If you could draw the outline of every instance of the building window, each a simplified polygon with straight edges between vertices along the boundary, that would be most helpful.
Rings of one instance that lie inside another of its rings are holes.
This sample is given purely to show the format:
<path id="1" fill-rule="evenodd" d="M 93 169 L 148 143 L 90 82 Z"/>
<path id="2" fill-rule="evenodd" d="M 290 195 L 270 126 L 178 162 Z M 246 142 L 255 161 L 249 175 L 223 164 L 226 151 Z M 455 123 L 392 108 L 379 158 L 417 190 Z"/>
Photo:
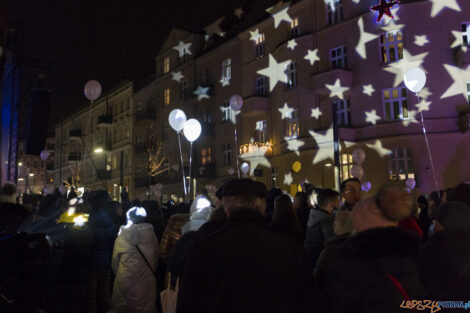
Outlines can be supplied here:
<path id="1" fill-rule="evenodd" d="M 341 46 L 330 50 L 330 60 L 332 69 L 346 69 L 347 67 L 346 46 Z"/>
<path id="2" fill-rule="evenodd" d="M 291 23 L 290 32 L 291 36 L 293 36 L 294 37 L 299 35 L 300 33 L 299 22 L 299 18 L 297 17 L 293 19 Z"/>
<path id="3" fill-rule="evenodd" d="M 231 77 L 231 59 L 225 59 L 222 64 L 221 76 L 221 80 L 224 81 L 230 81 Z"/>
<path id="4" fill-rule="evenodd" d="M 162 140 L 164 141 L 168 140 L 169 136 L 169 126 L 168 122 L 166 122 L 163 124 L 162 135 Z"/>
<path id="5" fill-rule="evenodd" d="M 265 52 L 265 35 L 261 33 L 255 41 L 255 54 L 257 58 L 260 57 L 264 56 Z"/>
<path id="6" fill-rule="evenodd" d="M 209 147 L 205 148 L 204 147 L 201 151 L 201 159 L 202 165 L 207 165 L 205 164 L 211 163 L 211 148 Z"/>
<path id="7" fill-rule="evenodd" d="M 256 79 L 256 95 L 259 96 L 267 96 L 268 92 L 267 85 L 268 87 L 268 78 L 266 77 L 261 77 Z"/>
<path id="8" fill-rule="evenodd" d="M 343 20 L 343 0 L 326 0 L 328 15 L 328 23 L 330 26 L 338 24 L 342 22 Z"/>
<path id="9" fill-rule="evenodd" d="M 170 59 L 169 57 L 165 57 L 164 59 L 163 72 L 165 74 L 169 72 L 170 70 Z"/>
<path id="10" fill-rule="evenodd" d="M 164 90 L 164 104 L 165 106 L 169 106 L 170 104 L 170 89 L 168 88 Z"/>
<path id="11" fill-rule="evenodd" d="M 232 148 L 231 144 L 222 144 L 222 149 L 223 163 L 222 161 L 223 166 L 228 166 L 232 165 Z"/>
<path id="12" fill-rule="evenodd" d="M 382 63 L 388 63 L 396 61 L 403 59 L 403 36 L 401 31 L 395 31 L 391 32 L 385 33 L 379 36 L 379 42 L 380 46 L 381 56 Z"/>
<path id="13" fill-rule="evenodd" d="M 351 172 L 351 168 L 355 165 L 353 163 L 352 154 L 351 154 L 343 153 L 345 154 L 341 154 L 340 161 L 340 165 L 341 169 L 340 173 L 342 182 L 343 181 L 347 179 L 352 178 Z"/>
<path id="14" fill-rule="evenodd" d="M 180 96 L 182 99 L 186 99 L 188 95 L 188 80 L 186 79 L 181 81 L 179 86 L 180 88 Z"/>
<path id="15" fill-rule="evenodd" d="M 229 101 L 227 100 L 228 101 L 224 101 L 222 111 L 222 122 L 230 121 L 231 119 L 232 114 Z"/>
<path id="16" fill-rule="evenodd" d="M 416 179 L 413 167 L 412 156 L 412 152 L 408 149 L 403 147 L 399 147 L 390 152 L 389 157 L 390 176 L 390 180 L 405 180 L 411 178 Z"/>
<path id="17" fill-rule="evenodd" d="M 350 124 L 350 109 L 349 100 L 345 99 L 343 100 L 339 100 L 332 102 L 334 103 L 332 104 L 336 106 L 337 114 L 337 119 L 338 127 L 348 127 Z"/>
<path id="18" fill-rule="evenodd" d="M 385 120 L 395 120 L 406 119 L 409 117 L 408 110 L 408 104 L 407 89 L 404 87 L 399 87 L 397 88 L 387 89 L 383 91 L 383 99 L 385 115 Z"/>
<path id="19" fill-rule="evenodd" d="M 261 142 L 263 143 L 268 141 L 267 138 L 267 125 L 266 121 L 257 121 L 256 124 L 256 130 L 255 137 L 257 142 Z"/>
<path id="20" fill-rule="evenodd" d="M 466 46 L 470 46 L 470 22 L 466 22 L 461 24 L 462 31 L 463 43 Z"/>
<path id="21" fill-rule="evenodd" d="M 295 61 L 293 61 L 286 66 L 286 71 L 285 71 L 287 78 L 287 82 L 288 88 L 292 88 L 297 86 L 297 72 L 296 65 Z"/>
<path id="22" fill-rule="evenodd" d="M 285 119 L 285 136 L 289 139 L 294 139 L 298 137 L 299 135 L 299 125 L 298 112 L 296 108 L 291 114 L 291 118 L 287 119 Z"/>

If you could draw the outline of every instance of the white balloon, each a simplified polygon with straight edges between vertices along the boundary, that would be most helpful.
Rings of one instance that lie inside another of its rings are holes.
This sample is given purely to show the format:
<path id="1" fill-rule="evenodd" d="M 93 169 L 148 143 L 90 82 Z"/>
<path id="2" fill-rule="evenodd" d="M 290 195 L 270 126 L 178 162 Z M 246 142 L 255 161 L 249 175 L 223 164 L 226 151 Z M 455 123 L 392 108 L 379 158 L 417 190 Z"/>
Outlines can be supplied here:
<path id="1" fill-rule="evenodd" d="M 356 178 L 361 179 L 362 179 L 364 173 L 363 169 L 361 165 L 356 165 L 351 168 L 351 175 Z"/>
<path id="2" fill-rule="evenodd" d="M 100 97 L 102 90 L 101 84 L 98 81 L 94 80 L 90 80 L 85 84 L 84 91 L 85 96 L 91 101 L 94 101 Z"/>
<path id="3" fill-rule="evenodd" d="M 183 130 L 184 131 L 184 135 L 189 142 L 193 142 L 198 139 L 201 133 L 201 125 L 198 120 L 194 119 L 190 119 L 185 122 Z"/>
<path id="4" fill-rule="evenodd" d="M 169 123 L 172 128 L 177 132 L 181 131 L 184 127 L 185 121 L 186 123 L 187 118 L 185 114 L 182 110 L 178 109 L 175 109 L 170 112 L 169 117 Z"/>
<path id="5" fill-rule="evenodd" d="M 229 168 L 227 172 L 228 172 L 229 175 L 233 175 L 235 173 L 235 169 L 231 168 Z"/>
<path id="6" fill-rule="evenodd" d="M 243 105 L 243 98 L 239 95 L 233 95 L 230 99 L 229 104 L 230 102 L 230 107 L 235 111 L 240 111 Z"/>
<path id="7" fill-rule="evenodd" d="M 418 68 L 411 68 L 405 73 L 404 78 L 404 82 L 406 86 L 409 90 L 414 92 L 416 93 L 421 91 L 424 87 L 426 83 L 426 75 L 422 69 Z"/>
<path id="8" fill-rule="evenodd" d="M 242 173 L 246 174 L 248 173 L 250 169 L 250 165 L 246 162 L 243 162 L 240 167 L 240 168 L 242 172 Z"/>
<path id="9" fill-rule="evenodd" d="M 48 159 L 49 153 L 47 150 L 43 150 L 40 154 L 41 159 L 44 161 L 46 161 Z"/>
<path id="10" fill-rule="evenodd" d="M 416 187 L 416 183 L 415 179 L 411 178 L 408 178 L 406 181 L 406 185 L 410 190 L 414 189 L 415 185 Z"/>
<path id="11" fill-rule="evenodd" d="M 366 157 L 365 151 L 359 148 L 357 149 L 355 149 L 352 154 L 352 158 L 355 163 L 359 165 L 361 165 L 364 161 Z"/>

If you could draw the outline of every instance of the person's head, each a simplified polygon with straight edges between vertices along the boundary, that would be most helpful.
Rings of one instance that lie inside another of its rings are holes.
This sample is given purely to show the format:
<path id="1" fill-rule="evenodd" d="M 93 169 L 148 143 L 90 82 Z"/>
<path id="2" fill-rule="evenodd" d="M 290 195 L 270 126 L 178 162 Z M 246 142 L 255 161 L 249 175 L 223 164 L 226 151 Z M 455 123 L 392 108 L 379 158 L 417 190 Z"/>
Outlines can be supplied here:
<path id="1" fill-rule="evenodd" d="M 17 190 L 16 186 L 10 183 L 5 183 L 1 189 L 1 194 L 0 198 L 1 202 L 10 203 L 16 203 L 17 194 Z"/>
<path id="2" fill-rule="evenodd" d="M 334 222 L 334 231 L 335 235 L 339 236 L 347 233 L 351 233 L 354 229 L 352 222 L 352 212 L 346 211 L 339 211 L 336 215 Z"/>
<path id="3" fill-rule="evenodd" d="M 236 179 L 227 183 L 224 188 L 223 195 L 223 206 L 228 217 L 232 214 L 242 210 L 253 210 L 263 215 L 266 211 L 267 197 L 267 190 L 264 184 L 248 179 Z"/>
<path id="4" fill-rule="evenodd" d="M 274 202 L 274 211 L 273 220 L 279 220 L 293 217 L 293 213 L 292 202 L 290 196 L 283 194 L 278 196 L 277 196 Z"/>
<path id="5" fill-rule="evenodd" d="M 361 200 L 361 196 L 362 186 L 360 180 L 356 178 L 351 178 L 342 182 L 340 186 L 340 190 L 341 196 L 346 200 L 344 201 L 352 206 L 353 206 Z"/>
<path id="6" fill-rule="evenodd" d="M 447 201 L 457 201 L 465 203 L 470 206 L 470 184 L 466 183 L 463 183 L 458 185 L 450 191 L 447 195 Z"/>
<path id="7" fill-rule="evenodd" d="M 211 203 L 208 197 L 209 196 L 203 195 L 205 194 L 201 194 L 196 197 L 191 205 L 190 210 L 190 220 L 208 220 L 210 214 L 212 210 Z"/>
<path id="8" fill-rule="evenodd" d="M 424 195 L 420 195 L 417 200 L 418 206 L 420 208 L 421 212 L 422 210 L 426 210 L 428 207 L 428 201 L 426 196 Z"/>
<path id="9" fill-rule="evenodd" d="M 282 195 L 283 193 L 281 189 L 277 188 L 272 188 L 268 191 L 267 198 L 267 206 L 266 211 L 268 212 L 272 212 L 274 209 L 274 202 L 277 196 Z"/>
<path id="10" fill-rule="evenodd" d="M 136 224 L 145 223 L 147 215 L 147 214 L 146 210 L 142 207 L 132 207 L 132 208 L 128 210 L 126 214 L 127 220 L 127 225 L 129 226 L 133 224 Z"/>
<path id="11" fill-rule="evenodd" d="M 334 210 L 338 208 L 340 204 L 339 196 L 340 194 L 336 191 L 332 189 L 328 188 L 327 189 L 323 189 L 318 192 L 317 199 L 318 207 L 332 214 Z"/>
<path id="12" fill-rule="evenodd" d="M 470 230 L 470 206 L 465 203 L 461 202 L 453 201 L 449 201 L 445 203 L 440 205 L 435 215 L 435 231 L 441 231 L 445 229 L 459 229 Z"/>
<path id="13" fill-rule="evenodd" d="M 109 195 L 107 191 L 103 190 L 99 190 L 94 193 L 92 197 L 90 203 L 89 201 L 92 210 L 95 211 L 100 209 L 104 209 L 106 207 L 109 200 Z"/>
<path id="14" fill-rule="evenodd" d="M 294 198 L 294 202 L 293 205 L 294 209 L 296 209 L 302 207 L 308 206 L 309 197 L 307 193 L 305 192 L 297 192 Z"/>

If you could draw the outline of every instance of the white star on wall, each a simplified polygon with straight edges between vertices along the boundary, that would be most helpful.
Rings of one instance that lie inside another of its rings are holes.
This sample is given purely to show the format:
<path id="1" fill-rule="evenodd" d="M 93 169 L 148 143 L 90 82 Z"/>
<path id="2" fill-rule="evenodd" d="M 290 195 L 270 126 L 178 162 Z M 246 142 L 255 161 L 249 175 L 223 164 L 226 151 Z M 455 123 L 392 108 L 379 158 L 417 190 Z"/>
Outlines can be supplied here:
<path id="1" fill-rule="evenodd" d="M 292 118 L 292 114 L 294 110 L 293 108 L 288 107 L 287 102 L 286 104 L 285 102 L 283 107 L 278 109 L 278 110 L 281 114 L 282 115 L 282 119 L 290 119 Z"/>
<path id="2" fill-rule="evenodd" d="M 185 43 L 181 41 L 180 40 L 178 45 L 173 47 L 173 49 L 178 51 L 180 57 L 184 56 L 186 54 L 190 55 L 192 54 L 189 48 L 193 44 L 191 43 Z"/>
<path id="3" fill-rule="evenodd" d="M 318 56 L 318 49 L 314 49 L 316 50 L 308 50 L 308 54 L 303 58 L 307 60 L 310 62 L 310 65 L 315 65 L 313 64 L 317 61 L 320 61 L 320 58 Z"/>
<path id="4" fill-rule="evenodd" d="M 222 88 L 223 87 L 230 85 L 230 80 L 226 78 L 222 78 L 220 81 L 220 83 L 222 84 Z"/>
<path id="5" fill-rule="evenodd" d="M 269 77 L 270 89 L 271 92 L 279 81 L 280 82 L 287 83 L 287 76 L 285 73 L 286 66 L 290 63 L 291 63 L 291 60 L 283 61 L 285 62 L 277 63 L 277 62 L 271 54 L 269 54 L 269 66 L 266 68 L 257 71 L 258 74 Z"/>
<path id="6" fill-rule="evenodd" d="M 431 102 L 426 101 L 426 99 L 422 99 L 416 106 L 418 109 L 418 113 L 425 111 L 429 111 L 430 109 Z"/>
<path id="7" fill-rule="evenodd" d="M 428 87 L 424 87 L 418 94 L 419 97 L 425 99 L 426 99 L 433 94 L 430 92 Z"/>
<path id="8" fill-rule="evenodd" d="M 382 119 L 377 115 L 376 110 L 373 110 L 369 112 L 365 112 L 366 117 L 365 121 L 374 124 L 372 125 L 376 125 L 378 120 Z"/>
<path id="9" fill-rule="evenodd" d="M 292 184 L 293 180 L 292 174 L 290 173 L 286 174 L 285 173 L 284 180 L 284 185 L 290 186 Z"/>
<path id="10" fill-rule="evenodd" d="M 274 20 L 274 28 L 278 28 L 279 24 L 283 21 L 290 23 L 292 22 L 292 18 L 289 16 L 288 11 L 290 2 L 286 3 L 281 2 L 280 0 L 276 5 L 267 9 L 266 8 L 266 12 L 270 13 L 272 16 Z"/>
<path id="11" fill-rule="evenodd" d="M 446 8 L 448 8 L 456 11 L 461 12 L 461 9 L 456 0 L 431 0 L 432 4 L 431 17 L 433 18 L 437 16 L 440 12 Z"/>
<path id="12" fill-rule="evenodd" d="M 450 97 L 458 95 L 465 95 L 464 84 L 461 83 L 461 74 L 470 69 L 470 66 L 467 67 L 467 69 L 461 69 L 457 67 L 450 65 L 444 64 L 444 66 L 446 70 L 451 77 L 453 81 L 453 83 L 445 92 L 440 98 L 440 99 L 444 99 Z"/>
<path id="13" fill-rule="evenodd" d="M 464 45 L 462 33 L 459 31 L 451 31 L 455 39 L 452 44 L 451 47 L 452 48 L 462 47 L 462 51 L 466 52 L 468 48 L 466 45 Z"/>
<path id="14" fill-rule="evenodd" d="M 399 61 L 391 63 L 384 70 L 391 73 L 395 75 L 394 86 L 395 87 L 401 84 L 403 81 L 404 74 L 411 68 L 417 68 L 421 67 L 426 57 L 429 53 L 427 52 L 418 55 L 412 56 L 405 48 L 403 51 L 403 59 Z"/>
<path id="15" fill-rule="evenodd" d="M 363 88 L 363 94 L 365 94 L 369 96 L 373 96 L 372 95 L 375 91 L 375 90 L 372 85 L 373 84 L 368 84 L 370 85 L 364 85 Z"/>
<path id="16" fill-rule="evenodd" d="M 334 158 L 334 146 L 333 127 L 331 126 L 324 135 L 311 130 L 309 132 L 317 144 L 318 150 L 313 160 L 313 165 L 326 160 Z M 352 146 L 356 143 L 349 142 L 347 141 L 343 143 L 347 148 Z"/>
<path id="17" fill-rule="evenodd" d="M 429 40 L 427 39 L 427 35 L 422 35 L 420 36 L 415 36 L 415 41 L 413 42 L 417 45 L 422 47 L 423 46 L 427 44 L 428 42 L 429 44 Z"/>
<path id="18" fill-rule="evenodd" d="M 391 151 L 391 150 L 384 148 L 381 141 L 377 139 L 374 144 L 366 144 L 366 146 L 370 149 L 374 150 L 382 157 L 384 157 L 388 155 Z"/>
<path id="19" fill-rule="evenodd" d="M 253 175 L 255 169 L 259 166 L 263 166 L 269 168 L 271 167 L 271 164 L 265 155 L 268 150 L 268 147 L 261 147 L 257 149 L 256 148 L 253 152 L 241 154 L 240 157 L 244 162 L 249 162 L 250 164 L 250 175 Z"/>
<path id="20" fill-rule="evenodd" d="M 235 10 L 234 15 L 238 17 L 240 20 L 241 18 L 241 17 L 243 14 L 244 13 L 241 7 L 240 7 L 236 9 Z"/>
<path id="21" fill-rule="evenodd" d="M 292 49 L 290 50 L 294 50 L 297 45 L 297 41 L 296 43 L 295 39 L 291 39 L 293 40 L 288 41 L 287 48 Z"/>
<path id="22" fill-rule="evenodd" d="M 171 72 L 172 76 L 172 80 L 174 80 L 178 82 L 180 82 L 184 77 L 181 73 L 180 71 L 176 72 Z"/>
<path id="23" fill-rule="evenodd" d="M 210 36 L 214 34 L 216 34 L 222 37 L 224 37 L 225 33 L 221 30 L 220 25 L 225 18 L 226 17 L 221 17 L 214 22 L 205 27 L 204 30 L 208 36 Z"/>
<path id="24" fill-rule="evenodd" d="M 311 117 L 316 119 L 320 119 L 319 118 L 322 114 L 322 113 L 319 108 L 320 107 L 316 107 L 311 110 Z"/>
<path id="25" fill-rule="evenodd" d="M 355 48 L 356 52 L 365 60 L 367 56 L 366 51 L 366 44 L 371 41 L 375 40 L 377 37 L 377 35 L 370 33 L 364 31 L 364 24 L 363 17 L 361 17 L 358 21 L 359 33 L 360 31 L 359 39 L 358 43 Z"/>
<path id="26" fill-rule="evenodd" d="M 230 120 L 232 124 L 236 125 L 236 116 L 240 114 L 242 112 L 240 111 L 234 111 L 231 107 L 227 109 L 230 110 Z M 226 108 L 221 106 L 218 108 L 220 109 L 222 113 L 224 113 Z"/>
<path id="27" fill-rule="evenodd" d="M 408 118 L 403 120 L 402 124 L 406 127 L 408 127 L 411 123 L 415 123 L 417 124 L 418 122 L 416 118 L 417 111 L 415 110 L 409 110 L 408 113 Z"/>
<path id="28" fill-rule="evenodd" d="M 338 77 L 333 85 L 325 84 L 326 88 L 330 90 L 330 98 L 334 98 L 336 96 L 341 99 L 344 99 L 344 92 L 345 92 L 350 89 L 348 87 L 344 87 L 342 86 L 339 78 Z"/>
<path id="29" fill-rule="evenodd" d="M 208 99 L 211 97 L 208 94 L 209 87 L 204 87 L 198 86 L 198 87 L 194 93 L 194 94 L 198 96 L 198 101 L 201 101 L 203 99 Z"/>
<path id="30" fill-rule="evenodd" d="M 300 147 L 304 145 L 304 141 L 299 140 L 295 139 L 291 139 L 288 137 L 284 137 L 284 139 L 288 145 L 287 148 L 288 150 L 293 152 L 297 155 L 300 155 L 299 150 Z"/>
<path id="31" fill-rule="evenodd" d="M 259 29 L 258 28 L 253 31 L 249 31 L 250 33 L 250 40 L 252 41 L 256 41 L 261 36 L 259 32 Z"/>

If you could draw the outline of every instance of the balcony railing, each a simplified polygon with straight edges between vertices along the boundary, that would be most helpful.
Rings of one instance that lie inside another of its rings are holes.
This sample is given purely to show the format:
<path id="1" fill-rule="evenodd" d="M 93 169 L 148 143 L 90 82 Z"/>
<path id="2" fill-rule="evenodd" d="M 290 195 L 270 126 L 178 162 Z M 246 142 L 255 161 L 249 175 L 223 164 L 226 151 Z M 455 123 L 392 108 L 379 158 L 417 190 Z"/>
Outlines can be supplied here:
<path id="1" fill-rule="evenodd" d="M 112 116 L 110 115 L 102 115 L 98 117 L 98 122 L 97 126 L 100 127 L 108 127 L 112 126 L 113 120 Z"/>
<path id="2" fill-rule="evenodd" d="M 245 154 L 262 154 L 264 155 L 272 152 L 272 143 L 270 142 L 252 142 L 250 143 L 241 145 L 239 150 L 240 154 L 240 155 Z"/>

